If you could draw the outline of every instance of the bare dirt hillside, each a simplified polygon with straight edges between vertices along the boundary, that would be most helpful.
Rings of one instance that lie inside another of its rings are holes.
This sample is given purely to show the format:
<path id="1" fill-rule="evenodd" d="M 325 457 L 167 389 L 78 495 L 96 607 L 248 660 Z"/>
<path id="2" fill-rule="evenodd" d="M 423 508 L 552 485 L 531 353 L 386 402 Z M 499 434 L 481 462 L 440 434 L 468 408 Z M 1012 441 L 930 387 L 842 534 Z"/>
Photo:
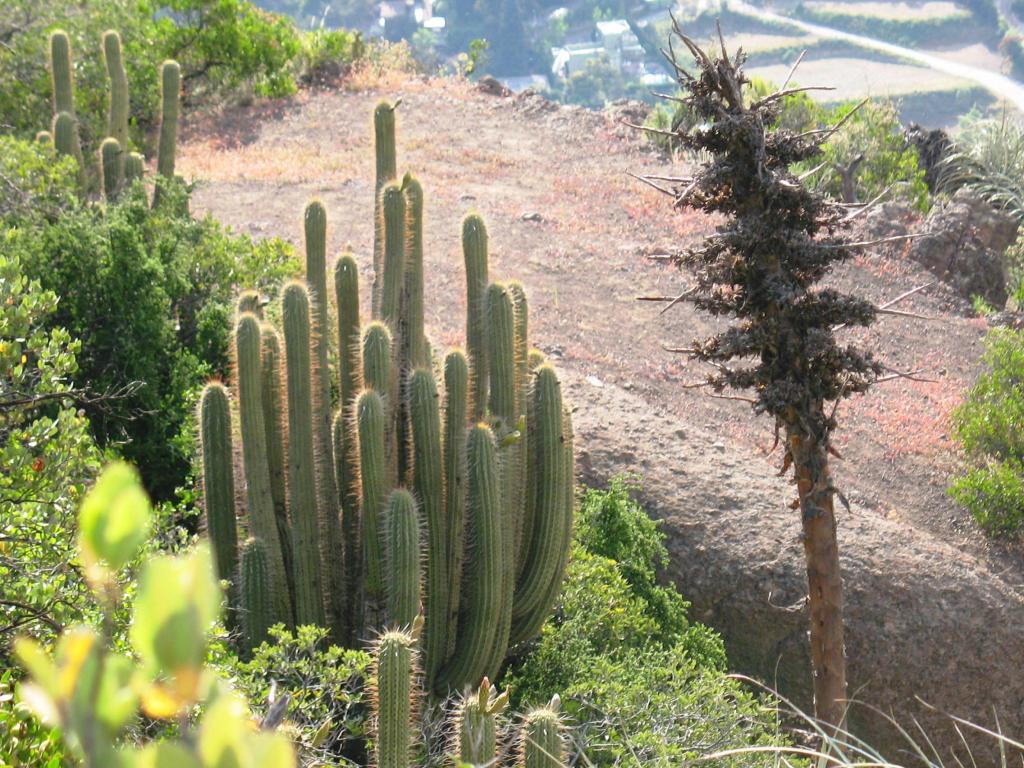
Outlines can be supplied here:
<path id="1" fill-rule="evenodd" d="M 435 349 L 462 342 L 465 304 L 459 236 L 463 214 L 477 209 L 489 223 L 492 276 L 521 278 L 529 288 L 533 342 L 560 362 L 575 404 L 583 479 L 594 482 L 625 471 L 644 476 L 646 502 L 665 521 L 673 556 L 670 574 L 693 602 L 695 615 L 723 632 L 736 668 L 775 682 L 806 704 L 809 690 L 799 520 L 787 506 L 793 491 L 777 475 L 782 457 L 770 453 L 772 425 L 752 418 L 747 403 L 716 399 L 680 385 L 702 378 L 696 365 L 663 349 L 712 332 L 714 324 L 682 304 L 661 316 L 657 304 L 636 301 L 637 296 L 676 295 L 686 284 L 686 275 L 666 269 L 648 257 L 681 249 L 714 225 L 698 215 L 674 211 L 668 198 L 630 178 L 627 172 L 680 173 L 612 115 L 555 106 L 536 97 L 495 98 L 460 82 L 400 80 L 369 91 L 305 93 L 291 102 L 243 108 L 195 120 L 187 129 L 179 169 L 200 182 L 194 205 L 243 232 L 301 242 L 301 212 L 308 199 L 319 196 L 328 207 L 330 252 L 351 244 L 368 280 L 372 237 L 373 159 L 371 113 L 378 98 L 403 99 L 399 111 L 399 166 L 417 173 L 427 193 L 427 318 Z M 945 494 L 946 480 L 958 462 L 947 419 L 976 373 L 985 322 L 965 317 L 963 304 L 939 284 L 899 305 L 936 320 L 886 318 L 868 332 L 848 332 L 851 339 L 872 346 L 895 370 L 925 370 L 932 382 L 897 380 L 840 407 L 837 478 L 853 508 L 840 519 L 850 627 L 848 645 L 853 688 L 863 700 L 907 714 L 914 695 L 951 712 L 991 723 L 993 704 L 1005 729 L 1024 734 L 1024 586 L 1024 559 L 1018 550 L 988 544 Z M 932 278 L 913 263 L 893 254 L 863 256 L 835 276 L 840 285 L 882 302 Z M 891 744 L 889 735 L 862 710 L 853 715 L 860 729 Z M 924 713 L 931 728 L 946 728 L 942 718 Z"/>

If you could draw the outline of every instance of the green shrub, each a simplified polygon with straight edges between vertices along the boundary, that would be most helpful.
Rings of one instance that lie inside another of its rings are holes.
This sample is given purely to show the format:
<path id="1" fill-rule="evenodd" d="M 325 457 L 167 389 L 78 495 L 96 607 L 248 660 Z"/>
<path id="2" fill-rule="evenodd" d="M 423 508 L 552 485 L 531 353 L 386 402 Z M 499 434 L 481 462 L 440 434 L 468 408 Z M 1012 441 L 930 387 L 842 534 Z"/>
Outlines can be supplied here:
<path id="1" fill-rule="evenodd" d="M 941 161 L 939 184 L 942 191 L 950 193 L 959 188 L 966 188 L 998 208 L 1024 221 L 1024 124 L 1006 114 L 999 119 L 988 119 L 975 109 L 959 120 L 952 148 Z"/>
<path id="2" fill-rule="evenodd" d="M 964 39 L 978 23 L 971 14 L 964 10 L 957 9 L 947 15 L 916 19 L 910 18 L 896 19 L 861 13 L 854 9 L 844 10 L 816 7 L 798 3 L 794 10 L 794 17 L 814 23 L 837 28 L 853 34 L 864 35 L 904 46 L 915 47 L 946 43 L 951 37 Z"/>
<path id="3" fill-rule="evenodd" d="M 354 62 L 361 59 L 365 51 L 365 44 L 361 32 L 352 32 L 342 29 L 333 30 L 317 29 L 303 34 L 301 41 L 302 45 L 298 68 L 300 80 L 307 84 L 321 84 L 329 82 L 345 74 Z"/>
<path id="4" fill-rule="evenodd" d="M 291 247 L 279 240 L 254 241 L 228 232 L 211 218 L 195 219 L 187 214 L 188 189 L 178 182 L 164 184 L 165 205 L 151 210 L 142 184 L 126 191 L 118 203 L 101 207 L 65 200 L 59 216 L 51 218 L 38 213 L 9 222 L 0 250 L 21 262 L 27 275 L 61 298 L 49 321 L 81 341 L 76 382 L 94 394 L 122 394 L 119 400 L 84 405 L 100 445 L 114 447 L 144 471 L 150 491 L 158 501 L 170 499 L 189 471 L 194 441 L 188 429 L 196 392 L 208 377 L 228 372 L 228 322 L 237 285 L 253 286 L 270 294 L 281 281 L 300 272 Z M 30 152 L 45 153 L 46 149 L 33 146 Z"/>
<path id="5" fill-rule="evenodd" d="M 327 629 L 309 626 L 300 627 L 293 633 L 279 626 L 270 629 L 271 641 L 257 648 L 251 660 L 242 663 L 227 652 L 216 662 L 221 674 L 233 681 L 240 692 L 256 705 L 287 695 L 291 699 L 287 712 L 287 723 L 293 739 L 305 758 L 327 762 L 344 756 L 360 764 L 364 764 L 363 748 L 367 734 L 366 709 L 369 702 L 365 685 L 369 676 L 371 657 L 367 652 L 327 645 Z"/>
<path id="6" fill-rule="evenodd" d="M 985 530 L 993 534 L 1013 534 L 1024 524 L 1024 386 L 1024 332 L 996 328 L 988 334 L 983 361 L 987 369 L 978 379 L 954 414 L 953 425 L 958 440 L 975 466 L 953 482 L 949 493 L 966 507 Z"/>
<path id="7" fill-rule="evenodd" d="M 88 423 L 76 408 L 74 386 L 79 370 L 76 359 L 80 346 L 63 328 L 52 327 L 58 297 L 27 278 L 18 257 L 8 254 L 0 240 L 0 467 L 0 581 L 6 598 L 0 606 L 0 667 L 8 666 L 10 642 L 15 632 L 50 641 L 63 625 L 83 619 L 88 611 L 87 589 L 75 560 L 74 511 L 87 483 L 99 466 L 100 456 L 88 432 Z"/>
<path id="8" fill-rule="evenodd" d="M 712 631 L 687 619 L 688 604 L 672 587 L 657 584 L 655 569 L 667 559 L 662 534 L 630 495 L 635 486 L 619 478 L 605 490 L 586 490 L 578 514 L 576 540 L 563 589 L 554 613 L 529 653 L 507 674 L 506 683 L 516 707 L 547 701 L 555 692 L 561 693 L 565 709 L 579 734 L 578 748 L 596 765 L 675 764 L 716 747 L 780 743 L 770 710 L 724 674 L 726 659 L 721 639 Z M 769 762 L 748 758 L 745 764 Z"/>
<path id="9" fill-rule="evenodd" d="M 7 669 L 0 673 L 0 766 L 15 768 L 22 766 L 45 768 L 61 768 L 64 764 L 64 752 L 58 731 L 41 724 L 22 703 L 15 700 L 14 691 L 17 680 L 14 669 Z"/>

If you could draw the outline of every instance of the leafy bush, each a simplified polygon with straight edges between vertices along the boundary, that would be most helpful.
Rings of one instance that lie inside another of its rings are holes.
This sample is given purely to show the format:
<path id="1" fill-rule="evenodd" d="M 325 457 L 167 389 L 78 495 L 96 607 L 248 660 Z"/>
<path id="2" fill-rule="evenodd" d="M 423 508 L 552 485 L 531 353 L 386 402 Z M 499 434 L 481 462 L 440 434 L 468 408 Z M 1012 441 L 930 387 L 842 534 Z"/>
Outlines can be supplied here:
<path id="1" fill-rule="evenodd" d="M 996 328 L 988 334 L 983 360 L 988 370 L 982 374 L 954 414 L 953 423 L 957 437 L 968 456 L 977 465 L 951 484 L 950 493 L 959 503 L 963 504 L 986 531 L 993 534 L 1013 534 L 1024 525 L 1024 332 Z"/>
<path id="2" fill-rule="evenodd" d="M 546 701 L 554 692 L 561 692 L 564 705 L 581 737 L 577 747 L 596 765 L 646 765 L 653 761 L 672 765 L 712 748 L 777 742 L 771 711 L 725 676 L 725 650 L 716 633 L 687 619 L 688 604 L 673 588 L 657 584 L 655 568 L 667 559 L 662 534 L 630 495 L 635 487 L 618 478 L 605 490 L 589 490 L 584 494 L 578 515 L 576 539 L 563 590 L 553 614 L 530 653 L 505 678 L 515 706 Z"/>
<path id="3" fill-rule="evenodd" d="M 352 32 L 342 29 L 331 30 L 323 29 L 316 29 L 303 35 L 299 66 L 300 80 L 307 84 L 323 84 L 342 76 L 353 63 L 363 58 L 365 51 L 365 44 L 361 32 Z"/>
<path id="4" fill-rule="evenodd" d="M 344 756 L 359 764 L 366 763 L 362 751 L 367 733 L 365 708 L 368 704 L 366 686 L 372 657 L 364 651 L 347 649 L 327 645 L 327 629 L 309 626 L 300 627 L 293 633 L 278 625 L 270 630 L 272 641 L 257 648 L 251 660 L 242 662 L 227 652 L 216 663 L 221 674 L 233 681 L 239 691 L 255 704 L 286 696 L 290 697 L 287 713 L 287 727 L 305 759 L 327 762 Z"/>
<path id="5" fill-rule="evenodd" d="M 89 434 L 87 421 L 76 408 L 72 382 L 78 371 L 76 356 L 81 346 L 63 328 L 53 327 L 52 319 L 58 304 L 57 296 L 26 277 L 17 256 L 8 255 L 0 242 L 0 460 L 4 469 L 0 474 L 0 581 L 5 599 L 0 604 L 0 667 L 7 665 L 10 641 L 14 633 L 30 634 L 46 641 L 68 623 L 82 620 L 87 610 L 87 591 L 74 555 L 74 508 L 99 464 L 99 454 Z"/>
<path id="6" fill-rule="evenodd" d="M 946 43 L 951 37 L 962 39 L 973 32 L 977 22 L 973 16 L 964 10 L 957 9 L 946 15 L 923 18 L 889 18 L 882 16 L 865 14 L 853 8 L 849 10 L 816 7 L 798 3 L 794 10 L 794 17 L 818 24 L 834 27 L 853 34 L 865 35 L 904 46 L 913 47 Z"/>
<path id="7" fill-rule="evenodd" d="M 69 753 L 88 766 L 195 766 L 199 768 L 242 764 L 256 768 L 293 768 L 296 759 L 285 736 L 255 729 L 244 700 L 204 666 L 208 634 L 221 612 L 222 597 L 208 549 L 202 546 L 183 556 L 157 556 L 145 562 L 132 601 L 129 650 L 114 649 L 113 613 L 123 596 L 121 588 L 122 570 L 138 557 L 153 525 L 150 507 L 133 470 L 121 463 L 108 467 L 83 502 L 78 518 L 78 556 L 96 601 L 105 616 L 102 633 L 85 624 L 68 628 L 50 654 L 27 637 L 16 640 L 15 653 L 32 679 L 18 685 L 18 698 L 46 725 L 58 727 Z M 124 738 L 127 728 L 138 720 L 140 711 L 152 720 L 177 722 L 183 737 L 139 745 Z M 193 722 L 190 714 L 199 707 L 203 714 Z"/>
<path id="8" fill-rule="evenodd" d="M 51 218 L 39 212 L 9 222 L 0 250 L 19 260 L 27 274 L 61 299 L 49 319 L 81 341 L 76 380 L 94 394 L 121 394 L 120 400 L 84 405 L 101 446 L 118 446 L 121 454 L 142 468 L 155 499 L 170 499 L 189 471 L 194 441 L 187 430 L 196 391 L 208 377 L 227 373 L 230 315 L 237 285 L 250 285 L 271 293 L 284 278 L 297 274 L 300 268 L 290 246 L 276 239 L 254 242 L 248 237 L 232 235 L 211 218 L 195 219 L 187 214 L 188 189 L 178 182 L 164 184 L 165 205 L 151 210 L 142 184 L 126 192 L 116 204 L 96 206 L 65 200 L 60 215 Z M 36 154 L 47 157 L 46 149 L 33 145 L 21 151 Z"/>

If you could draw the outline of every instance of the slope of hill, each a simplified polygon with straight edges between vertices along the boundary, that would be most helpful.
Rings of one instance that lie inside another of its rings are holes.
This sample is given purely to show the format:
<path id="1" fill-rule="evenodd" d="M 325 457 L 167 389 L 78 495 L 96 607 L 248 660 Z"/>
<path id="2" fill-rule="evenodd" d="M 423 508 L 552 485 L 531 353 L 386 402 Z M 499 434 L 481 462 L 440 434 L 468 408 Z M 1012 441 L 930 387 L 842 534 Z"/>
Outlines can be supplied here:
<path id="1" fill-rule="evenodd" d="M 255 236 L 279 235 L 301 243 L 301 210 L 308 199 L 319 196 L 328 207 L 330 252 L 351 243 L 368 276 L 372 235 L 373 162 L 371 112 L 378 98 L 403 99 L 399 112 L 399 167 L 417 173 L 426 191 L 426 318 L 437 346 L 460 339 L 464 313 L 459 222 L 469 209 L 481 212 L 490 226 L 493 276 L 522 278 L 529 290 L 534 339 L 564 369 L 576 409 L 583 479 L 600 480 L 622 471 L 644 475 L 646 501 L 667 523 L 673 558 L 670 571 L 700 618 L 723 631 L 735 667 L 778 684 L 806 704 L 809 690 L 798 519 L 785 505 L 791 491 L 776 476 L 782 457 L 770 453 L 771 424 L 751 418 L 746 403 L 717 399 L 679 385 L 702 378 L 694 364 L 663 349 L 711 332 L 713 322 L 681 305 L 666 314 L 636 296 L 678 295 L 688 280 L 648 257 L 680 249 L 714 225 L 706 219 L 673 211 L 669 199 L 629 178 L 628 172 L 681 173 L 611 116 L 552 104 L 529 94 L 504 99 L 482 94 L 460 81 L 395 80 L 373 91 L 305 93 L 293 102 L 250 107 L 192 121 L 179 164 L 183 174 L 201 179 L 196 206 Z M 895 380 L 840 408 L 836 477 L 853 508 L 839 519 L 848 593 L 850 672 L 858 698 L 908 717 L 915 695 L 942 709 L 990 724 L 993 705 L 1008 733 L 1024 733 L 1024 680 L 1017 662 L 1024 652 L 1024 559 L 1018 549 L 991 546 L 945 495 L 945 483 L 957 461 L 947 417 L 975 375 L 985 323 L 964 316 L 965 305 L 940 285 L 909 298 L 901 307 L 937 319 L 888 318 L 852 338 L 872 346 L 896 370 L 926 370 L 931 381 Z M 835 280 L 881 303 L 931 279 L 915 264 L 898 256 L 868 255 L 847 266 Z M 866 734 L 893 746 L 892 734 L 859 708 L 852 719 Z M 925 711 L 924 721 L 945 745 L 957 741 L 944 718 Z"/>

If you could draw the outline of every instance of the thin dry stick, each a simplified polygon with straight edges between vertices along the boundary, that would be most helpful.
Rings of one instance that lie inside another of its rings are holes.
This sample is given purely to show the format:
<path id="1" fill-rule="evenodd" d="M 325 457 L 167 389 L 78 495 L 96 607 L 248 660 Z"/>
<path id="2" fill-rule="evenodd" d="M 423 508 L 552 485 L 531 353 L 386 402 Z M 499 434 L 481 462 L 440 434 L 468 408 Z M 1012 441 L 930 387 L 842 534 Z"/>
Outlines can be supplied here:
<path id="1" fill-rule="evenodd" d="M 798 57 L 790 69 L 786 77 L 778 89 L 777 93 L 782 93 L 789 84 L 797 69 L 804 59 L 808 50 L 804 49 L 798 56 Z"/>
<path id="2" fill-rule="evenodd" d="M 870 201 L 857 210 L 840 219 L 840 223 L 848 223 L 865 213 L 873 209 L 881 200 L 885 196 L 892 190 L 892 184 L 884 189 Z"/>
<path id="3" fill-rule="evenodd" d="M 800 138 L 814 136 L 823 134 L 820 141 L 824 141 L 837 131 L 858 111 L 870 100 L 870 97 L 866 97 L 841 118 L 835 125 L 830 128 L 810 130 L 797 135 L 795 138 Z"/>
<path id="4" fill-rule="evenodd" d="M 626 173 L 633 178 L 638 180 L 664 194 L 675 197 L 675 193 L 674 192 L 654 183 L 646 178 L 627 171 Z"/>
<path id="5" fill-rule="evenodd" d="M 932 285 L 934 285 L 935 281 L 930 281 L 927 283 L 923 284 L 904 292 L 893 299 L 879 306 L 877 310 L 886 310 L 908 297 L 917 293 Z M 843 323 L 833 327 L 833 331 L 837 331 L 848 326 L 848 323 Z"/>

